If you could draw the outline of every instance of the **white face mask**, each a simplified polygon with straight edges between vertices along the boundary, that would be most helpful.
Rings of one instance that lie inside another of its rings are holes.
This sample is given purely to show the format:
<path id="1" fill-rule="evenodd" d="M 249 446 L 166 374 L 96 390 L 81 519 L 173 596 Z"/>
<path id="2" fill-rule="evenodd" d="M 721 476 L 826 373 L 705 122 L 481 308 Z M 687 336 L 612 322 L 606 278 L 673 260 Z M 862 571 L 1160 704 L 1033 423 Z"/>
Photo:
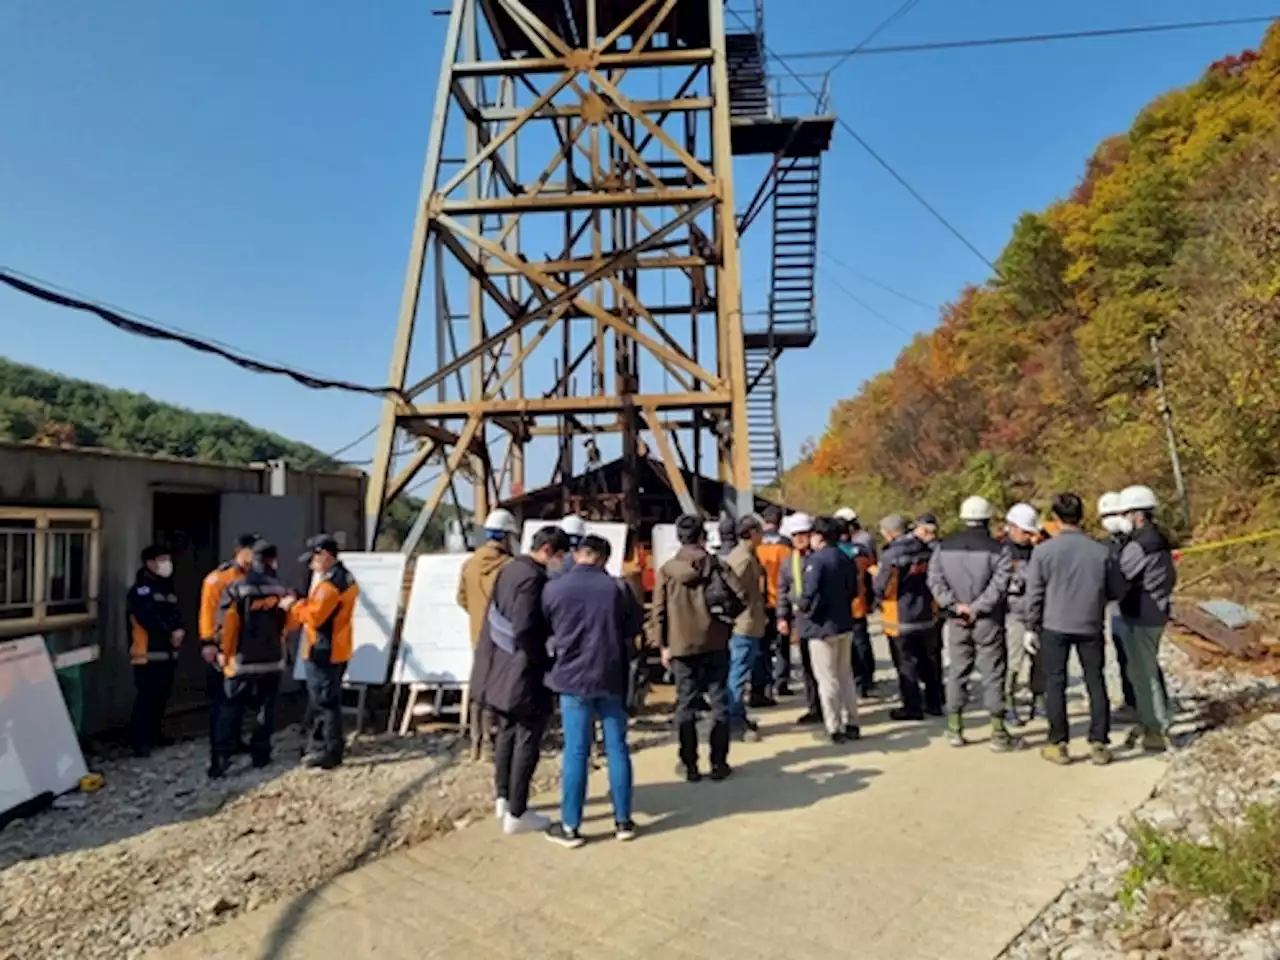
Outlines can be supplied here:
<path id="1" fill-rule="evenodd" d="M 163 579 L 167 579 L 171 577 L 173 573 L 173 564 L 171 560 L 165 560 L 156 564 L 156 575 Z"/>
<path id="2" fill-rule="evenodd" d="M 1131 534 L 1134 528 L 1132 520 L 1126 516 L 1119 516 L 1114 518 L 1116 526 L 1114 532 L 1126 535 Z"/>

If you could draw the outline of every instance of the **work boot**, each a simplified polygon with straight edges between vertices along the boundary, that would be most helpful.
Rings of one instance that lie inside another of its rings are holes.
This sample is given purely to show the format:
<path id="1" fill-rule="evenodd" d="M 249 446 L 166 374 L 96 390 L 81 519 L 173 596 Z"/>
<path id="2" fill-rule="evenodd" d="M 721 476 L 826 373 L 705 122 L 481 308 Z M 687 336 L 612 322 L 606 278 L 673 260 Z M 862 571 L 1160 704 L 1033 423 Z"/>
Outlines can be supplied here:
<path id="1" fill-rule="evenodd" d="M 722 781 L 728 778 L 732 773 L 732 769 L 726 761 L 718 764 L 713 765 L 710 774 L 711 781 Z"/>
<path id="2" fill-rule="evenodd" d="M 923 713 L 915 712 L 899 707 L 890 710 L 889 715 L 890 719 L 894 721 L 921 721 L 925 718 Z"/>
<path id="3" fill-rule="evenodd" d="M 861 740 L 861 734 L 860 727 L 855 724 L 850 724 L 845 727 L 844 733 L 846 740 L 853 741 Z"/>
<path id="4" fill-rule="evenodd" d="M 787 683 L 779 683 L 775 690 L 775 697 L 788 697 L 792 696 L 792 691 Z"/>
<path id="5" fill-rule="evenodd" d="M 1002 717 L 994 716 L 990 719 L 992 731 L 988 747 L 994 752 L 1001 753 L 1014 751 L 1022 748 L 1024 744 L 1021 738 L 1012 736 L 1006 728 Z"/>
<path id="6" fill-rule="evenodd" d="M 1107 765 L 1112 762 L 1113 756 L 1110 748 L 1107 744 L 1101 743 L 1092 743 L 1090 746 L 1090 757 L 1092 764 L 1100 766 Z"/>
<path id="7" fill-rule="evenodd" d="M 1158 731 L 1146 731 L 1142 734 L 1141 741 L 1142 748 L 1145 752 L 1158 753 L 1165 753 L 1169 748 L 1170 744 L 1169 737 Z"/>
<path id="8" fill-rule="evenodd" d="M 702 779 L 701 774 L 696 764 L 688 765 L 682 762 L 676 765 L 676 775 L 689 783 L 697 783 Z"/>
<path id="9" fill-rule="evenodd" d="M 1140 726 L 1135 726 L 1129 730 L 1125 738 L 1124 745 L 1128 748 L 1133 748 L 1139 746 L 1143 741 L 1145 733 L 1144 729 Z"/>
<path id="10" fill-rule="evenodd" d="M 822 723 L 823 719 L 820 713 L 812 712 L 807 712 L 794 721 L 799 725 L 809 726 Z"/>
<path id="11" fill-rule="evenodd" d="M 968 742 L 961 730 L 949 729 L 947 732 L 946 737 L 948 744 L 953 747 L 962 747 L 966 746 Z"/>
<path id="12" fill-rule="evenodd" d="M 1004 721 L 1008 726 L 1015 727 L 1022 727 L 1024 722 L 1014 704 L 1010 702 L 1004 714 Z"/>
<path id="13" fill-rule="evenodd" d="M 1041 749 L 1040 754 L 1043 759 L 1056 765 L 1062 766 L 1071 765 L 1072 759 L 1065 744 L 1046 744 Z"/>

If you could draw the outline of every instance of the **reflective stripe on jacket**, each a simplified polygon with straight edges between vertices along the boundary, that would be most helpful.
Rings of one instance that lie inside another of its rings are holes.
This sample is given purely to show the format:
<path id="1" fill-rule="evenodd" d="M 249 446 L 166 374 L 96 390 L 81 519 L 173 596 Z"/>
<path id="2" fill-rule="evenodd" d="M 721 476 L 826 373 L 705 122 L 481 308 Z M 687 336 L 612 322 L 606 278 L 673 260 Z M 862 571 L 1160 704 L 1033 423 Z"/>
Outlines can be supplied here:
<path id="1" fill-rule="evenodd" d="M 219 606 L 224 593 L 229 586 L 244 576 L 245 571 L 233 562 L 227 562 L 222 564 L 204 578 L 202 584 L 199 615 L 199 639 L 206 643 L 217 642 L 217 622 Z"/>
<path id="2" fill-rule="evenodd" d="M 359 587 L 354 577 L 341 562 L 337 562 L 312 588 L 306 600 L 300 602 L 290 611 L 292 621 L 303 628 L 303 639 L 300 654 L 303 658 L 336 664 L 349 662 L 353 652 L 353 617 L 359 594 Z"/>
<path id="3" fill-rule="evenodd" d="M 878 571 L 873 581 L 876 597 L 881 602 L 884 632 L 889 636 L 932 630 L 937 623 L 937 609 L 927 583 L 928 568 L 933 555 L 933 548 L 913 535 L 907 535 L 894 540 L 881 551 Z"/>
<path id="4" fill-rule="evenodd" d="M 283 671 L 285 664 L 285 636 L 291 619 L 280 603 L 291 593 L 270 570 L 255 566 L 245 577 L 232 583 L 225 592 L 220 605 L 218 631 L 224 663 L 224 676 L 230 677 Z"/>
<path id="5" fill-rule="evenodd" d="M 171 579 L 162 579 L 144 568 L 139 570 L 126 598 L 126 611 L 130 642 L 130 657 L 132 665 L 144 665 L 151 662 L 169 662 L 177 659 L 178 653 L 172 642 L 172 634 L 182 627 L 182 619 Z"/>

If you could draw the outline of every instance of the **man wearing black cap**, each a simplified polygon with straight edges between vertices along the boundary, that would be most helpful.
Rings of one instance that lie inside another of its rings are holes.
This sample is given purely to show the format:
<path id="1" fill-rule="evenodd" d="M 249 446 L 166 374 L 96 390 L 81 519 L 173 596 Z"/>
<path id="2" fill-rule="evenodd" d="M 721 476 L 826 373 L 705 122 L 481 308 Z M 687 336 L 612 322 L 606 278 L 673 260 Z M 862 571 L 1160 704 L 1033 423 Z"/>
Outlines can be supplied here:
<path id="1" fill-rule="evenodd" d="M 185 635 L 173 583 L 173 566 L 169 549 L 154 544 L 141 551 L 141 564 L 126 600 L 127 621 L 136 692 L 130 726 L 130 740 L 136 756 L 148 756 L 154 746 L 165 746 L 173 742 L 160 731 L 173 681 L 179 648 Z"/>
<path id="2" fill-rule="evenodd" d="M 225 777 L 236 749 L 245 712 L 251 709 L 255 718 L 248 748 L 255 769 L 270 763 L 275 721 L 276 702 L 285 664 L 285 636 L 290 622 L 289 611 L 297 597 L 277 578 L 278 554 L 276 547 L 262 540 L 254 545 L 251 565 L 246 575 L 228 586 L 220 603 L 218 630 L 224 679 L 224 702 L 220 708 L 212 761 L 208 772 L 211 779 Z"/>
<path id="3" fill-rule="evenodd" d="M 224 682 L 221 666 L 218 662 L 219 640 L 217 633 L 218 610 L 223 595 L 228 587 L 245 576 L 251 567 L 254 545 L 260 538 L 255 534 L 243 534 L 237 538 L 232 559 L 221 564 L 203 579 L 199 615 L 199 635 L 202 657 L 208 668 L 206 672 L 206 690 L 209 718 L 209 739 L 211 751 L 216 735 L 218 709 L 223 700 Z M 248 747 L 241 745 L 237 752 L 246 752 Z"/>
<path id="4" fill-rule="evenodd" d="M 343 676 L 354 649 L 352 621 L 360 590 L 355 579 L 338 557 L 339 545 L 333 536 L 322 534 L 308 541 L 309 552 L 300 557 L 300 562 L 308 562 L 313 575 L 313 584 L 307 598 L 292 608 L 292 620 L 304 629 L 299 655 L 304 659 L 310 714 L 315 725 L 308 731 L 306 765 L 330 770 L 342 763 L 344 748 L 341 709 L 341 686 Z"/>

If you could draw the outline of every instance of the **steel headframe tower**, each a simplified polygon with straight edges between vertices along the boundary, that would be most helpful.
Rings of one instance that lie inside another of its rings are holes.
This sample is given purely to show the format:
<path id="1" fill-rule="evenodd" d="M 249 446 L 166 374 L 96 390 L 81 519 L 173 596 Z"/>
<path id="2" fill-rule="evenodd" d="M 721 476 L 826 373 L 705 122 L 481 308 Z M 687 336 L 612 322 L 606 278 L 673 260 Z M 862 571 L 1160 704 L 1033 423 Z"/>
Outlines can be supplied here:
<path id="1" fill-rule="evenodd" d="M 426 499 L 419 530 L 460 478 L 472 483 L 475 515 L 525 487 L 525 449 L 540 438 L 558 442 L 557 478 L 572 476 L 574 437 L 620 433 L 623 455 L 633 457 L 646 430 L 686 511 L 695 507 L 680 466 L 697 472 L 703 435 L 712 438 L 729 509 L 750 510 L 751 496 L 738 235 L 734 218 L 730 103 L 723 0 L 453 0 L 388 382 L 402 390 L 402 397 L 387 402 L 381 419 L 367 503 L 371 546 L 387 507 L 429 462 L 443 463 Z M 435 371 L 416 381 L 408 375 L 428 262 L 434 287 Z M 400 431 L 410 438 L 408 449 L 396 449 Z"/>

